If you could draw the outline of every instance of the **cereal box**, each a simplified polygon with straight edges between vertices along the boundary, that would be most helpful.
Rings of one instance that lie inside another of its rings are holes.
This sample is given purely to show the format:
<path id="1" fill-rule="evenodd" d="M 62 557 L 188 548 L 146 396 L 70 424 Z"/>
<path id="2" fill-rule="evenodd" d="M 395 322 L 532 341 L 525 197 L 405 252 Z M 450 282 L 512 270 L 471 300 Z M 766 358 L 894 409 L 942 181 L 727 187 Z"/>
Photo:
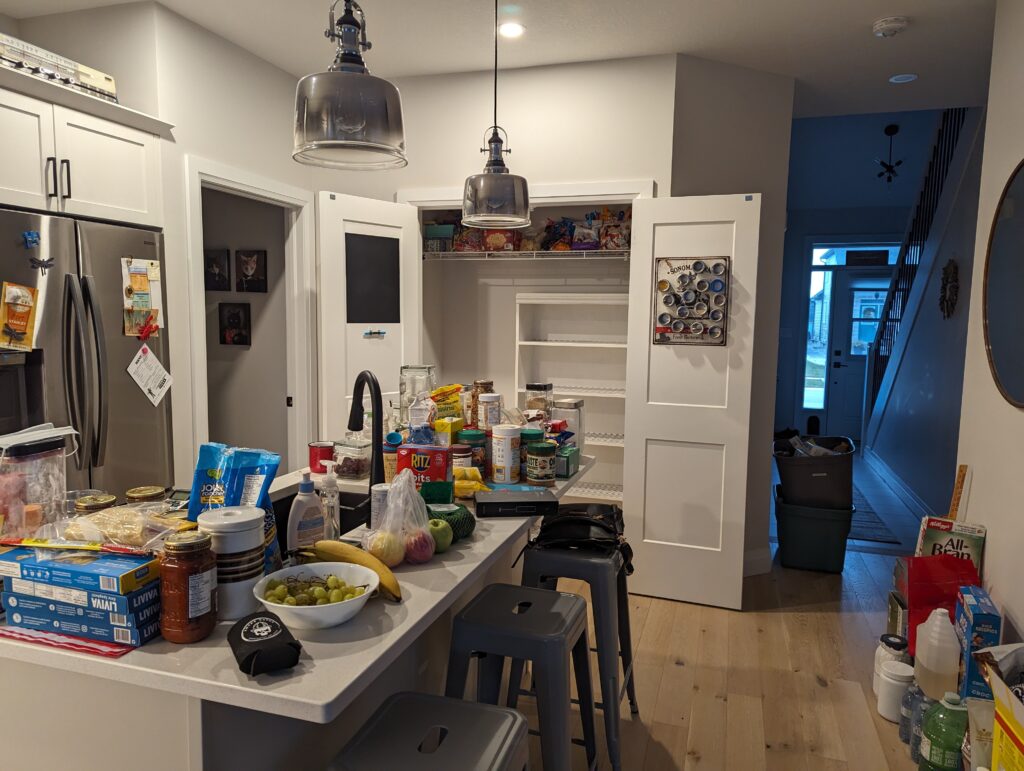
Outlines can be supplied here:
<path id="1" fill-rule="evenodd" d="M 1001 629 L 1001 615 L 986 591 L 979 586 L 963 586 L 959 590 L 955 615 L 956 632 L 961 644 L 961 676 L 959 693 L 961 698 L 974 697 L 992 699 L 992 691 L 982 675 L 979 663 L 974 660 L 973 652 L 982 648 L 999 645 Z"/>
<path id="2" fill-rule="evenodd" d="M 916 556 L 952 555 L 962 559 L 970 559 L 981 577 L 986 530 L 985 526 L 970 524 L 942 517 L 927 516 L 921 522 L 916 551 Z"/>

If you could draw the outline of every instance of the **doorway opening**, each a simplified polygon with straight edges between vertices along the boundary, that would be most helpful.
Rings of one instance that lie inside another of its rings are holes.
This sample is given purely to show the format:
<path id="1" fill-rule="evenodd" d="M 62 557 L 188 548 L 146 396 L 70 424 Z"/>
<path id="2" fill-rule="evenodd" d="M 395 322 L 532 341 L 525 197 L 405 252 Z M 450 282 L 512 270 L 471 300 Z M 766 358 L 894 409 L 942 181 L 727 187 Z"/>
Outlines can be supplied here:
<path id="1" fill-rule="evenodd" d="M 859 441 L 863 416 L 867 354 L 873 342 L 900 246 L 896 243 L 833 243 L 811 241 L 809 251 L 806 337 L 804 341 L 803 376 L 799 382 L 796 423 L 805 433 L 848 436 Z"/>
<path id="2" fill-rule="evenodd" d="M 287 229 L 291 218 L 285 207 L 206 187 L 202 191 L 203 266 L 206 331 L 206 372 L 210 440 L 235 446 L 267 449 L 281 454 L 281 468 L 291 469 L 288 444 L 288 366 L 286 256 Z"/>

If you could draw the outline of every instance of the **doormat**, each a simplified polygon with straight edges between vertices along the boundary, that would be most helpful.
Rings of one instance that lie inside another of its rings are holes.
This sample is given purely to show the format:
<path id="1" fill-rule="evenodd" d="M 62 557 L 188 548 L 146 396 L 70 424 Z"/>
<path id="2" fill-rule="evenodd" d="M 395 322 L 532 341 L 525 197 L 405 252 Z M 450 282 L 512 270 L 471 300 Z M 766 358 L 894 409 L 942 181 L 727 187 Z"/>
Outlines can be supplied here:
<path id="1" fill-rule="evenodd" d="M 853 513 L 851 527 L 848 539 L 874 542 L 899 544 L 901 542 L 886 525 L 872 508 L 865 497 L 855 485 L 853 491 L 853 502 L 856 509 Z"/>

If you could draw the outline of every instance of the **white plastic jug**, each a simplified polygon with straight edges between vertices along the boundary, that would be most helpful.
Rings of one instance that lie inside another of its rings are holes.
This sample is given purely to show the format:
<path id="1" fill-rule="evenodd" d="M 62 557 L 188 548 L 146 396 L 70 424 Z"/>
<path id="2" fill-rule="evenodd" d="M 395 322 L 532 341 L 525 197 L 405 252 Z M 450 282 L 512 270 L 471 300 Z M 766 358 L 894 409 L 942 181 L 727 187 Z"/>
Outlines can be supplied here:
<path id="1" fill-rule="evenodd" d="M 959 661 L 961 652 L 959 641 L 947 610 L 941 607 L 933 610 L 926 621 L 918 625 L 917 630 L 914 674 L 919 687 L 931 698 L 940 700 L 947 691 L 957 692 L 958 686 Z"/>

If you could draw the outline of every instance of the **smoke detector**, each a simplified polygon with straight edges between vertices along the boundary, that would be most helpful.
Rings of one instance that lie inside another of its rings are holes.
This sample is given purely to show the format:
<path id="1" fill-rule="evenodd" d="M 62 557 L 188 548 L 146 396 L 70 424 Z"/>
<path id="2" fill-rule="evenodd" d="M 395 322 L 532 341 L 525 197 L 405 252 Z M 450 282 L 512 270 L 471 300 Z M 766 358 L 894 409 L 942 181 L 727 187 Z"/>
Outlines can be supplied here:
<path id="1" fill-rule="evenodd" d="M 873 34 L 877 37 L 882 38 L 891 38 L 907 29 L 909 22 L 908 18 L 903 16 L 892 16 L 882 18 L 875 21 L 872 27 Z"/>

